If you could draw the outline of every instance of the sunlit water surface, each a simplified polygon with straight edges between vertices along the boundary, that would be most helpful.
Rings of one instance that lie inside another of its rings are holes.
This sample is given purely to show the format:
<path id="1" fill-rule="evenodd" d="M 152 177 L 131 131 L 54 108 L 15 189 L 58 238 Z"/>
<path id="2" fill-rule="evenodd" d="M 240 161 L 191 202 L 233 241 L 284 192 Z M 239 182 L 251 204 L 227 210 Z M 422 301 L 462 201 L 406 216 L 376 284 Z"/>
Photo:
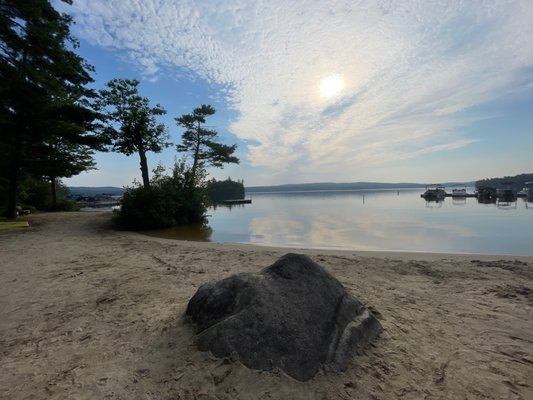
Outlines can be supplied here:
<path id="1" fill-rule="evenodd" d="M 533 204 L 522 199 L 506 204 L 479 204 L 475 198 L 456 200 L 447 197 L 442 203 L 427 202 L 420 197 L 421 190 L 340 191 L 276 193 L 252 194 L 253 203 L 240 206 L 211 208 L 208 226 L 184 227 L 150 232 L 149 234 L 175 239 L 254 244 L 261 245 L 304 248 L 341 249 L 358 251 L 393 251 L 520 255 L 533 255 Z"/>

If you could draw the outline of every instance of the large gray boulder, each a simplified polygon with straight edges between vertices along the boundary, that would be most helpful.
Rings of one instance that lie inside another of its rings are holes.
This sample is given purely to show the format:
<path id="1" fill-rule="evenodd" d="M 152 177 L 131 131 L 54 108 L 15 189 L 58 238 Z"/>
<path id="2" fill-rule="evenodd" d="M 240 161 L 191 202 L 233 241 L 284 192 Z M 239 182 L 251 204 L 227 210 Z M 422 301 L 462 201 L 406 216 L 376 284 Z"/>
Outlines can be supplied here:
<path id="1" fill-rule="evenodd" d="M 377 319 L 361 302 L 347 292 L 339 281 L 307 256 L 296 254 L 287 254 L 258 273 L 240 273 L 217 282 L 203 284 L 189 302 L 186 313 L 197 326 L 197 343 L 201 351 L 210 351 L 217 357 L 237 356 L 243 364 L 254 369 L 269 370 L 277 366 L 296 379 L 305 380 L 312 378 L 321 367 L 331 370 L 345 370 L 352 356 L 362 351 L 369 341 L 376 337 L 382 329 Z"/>

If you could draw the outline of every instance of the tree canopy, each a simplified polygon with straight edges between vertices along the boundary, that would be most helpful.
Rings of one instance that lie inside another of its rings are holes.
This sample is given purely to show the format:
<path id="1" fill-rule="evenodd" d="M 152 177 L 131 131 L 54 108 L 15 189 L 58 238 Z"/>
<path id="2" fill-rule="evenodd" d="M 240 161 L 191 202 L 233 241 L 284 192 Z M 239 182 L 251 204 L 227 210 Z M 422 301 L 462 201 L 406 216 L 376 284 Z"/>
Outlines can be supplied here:
<path id="1" fill-rule="evenodd" d="M 220 203 L 226 200 L 244 199 L 245 195 L 245 190 L 243 181 L 234 181 L 229 178 L 222 181 L 218 181 L 215 179 L 211 179 L 207 184 L 207 191 L 210 201 L 215 204 Z"/>
<path id="2" fill-rule="evenodd" d="M 488 187 L 499 188 L 503 189 L 508 188 L 518 191 L 525 187 L 526 182 L 533 182 L 533 173 L 526 173 L 513 176 L 508 176 L 497 178 L 488 178 L 476 181 L 476 188 L 484 187 Z"/>
<path id="3" fill-rule="evenodd" d="M 52 202 L 56 202 L 56 186 L 60 186 L 60 178 L 69 177 L 95 167 L 94 152 L 111 150 L 128 155 L 139 154 L 143 186 L 149 188 L 151 182 L 148 171 L 147 152 L 159 152 L 171 145 L 166 127 L 156 119 L 167 112 L 159 104 L 151 106 L 149 100 L 138 93 L 138 80 L 114 79 L 108 82 L 105 89 L 98 91 L 88 89 L 86 85 L 93 81 L 91 74 L 94 69 L 75 51 L 79 43 L 70 35 L 71 17 L 55 10 L 49 0 L 0 0 L 0 209 L 6 207 L 8 217 L 15 219 L 18 193 L 27 193 L 29 187 L 39 187 L 34 193 L 41 193 L 46 181 L 50 183 Z M 178 221 L 192 220 L 205 213 L 205 167 L 222 167 L 227 163 L 239 163 L 234 154 L 237 146 L 220 143 L 217 132 L 205 126 L 206 118 L 215 113 L 214 107 L 203 105 L 175 120 L 185 131 L 182 136 L 183 143 L 177 146 L 177 151 L 191 153 L 193 162 L 190 168 L 184 164 L 174 171 L 173 179 L 164 179 L 165 189 L 184 178 L 188 187 L 165 198 L 178 201 L 182 212 L 190 213 L 189 217 Z M 71 5 L 72 0 L 61 0 Z M 161 193 L 154 190 L 156 197 Z"/>
<path id="4" fill-rule="evenodd" d="M 112 142 L 112 150 L 128 155 L 138 153 L 140 160 L 140 166 L 144 187 L 150 187 L 150 181 L 146 153 L 149 151 L 157 153 L 162 151 L 166 147 L 170 146 L 169 137 L 164 124 L 158 124 L 155 117 L 166 114 L 166 110 L 158 104 L 154 107 L 150 107 L 148 99 L 139 95 L 138 89 L 139 81 L 124 79 L 113 79 L 107 83 L 108 89 L 100 91 L 100 103 L 102 114 L 101 118 L 104 122 L 103 132 Z"/>
<path id="5" fill-rule="evenodd" d="M 40 164 L 34 162 L 37 155 L 43 160 L 50 156 L 45 149 L 52 151 L 52 147 L 45 145 L 59 141 L 68 146 L 85 146 L 98 149 L 103 139 L 91 129 L 95 114 L 88 101 L 95 94 L 84 86 L 91 81 L 92 67 L 72 50 L 79 44 L 70 35 L 71 17 L 56 11 L 48 0 L 0 0 L 0 127 L 2 134 L 0 140 L 1 155 L 6 166 L 3 179 L 7 186 L 7 217 L 16 217 L 17 189 L 21 174 L 40 174 L 33 168 Z M 54 150 L 55 158 L 61 154 Z"/>
<path id="6" fill-rule="evenodd" d="M 193 159 L 192 174 L 195 176 L 199 168 L 204 168 L 208 166 L 212 166 L 222 168 L 224 164 L 231 163 L 239 164 L 239 159 L 233 155 L 238 145 L 225 145 L 218 142 L 218 131 L 205 128 L 206 117 L 213 115 L 216 109 L 209 105 L 202 105 L 194 109 L 192 113 L 183 115 L 179 118 L 175 118 L 177 124 L 185 129 L 182 135 L 182 144 L 177 145 L 177 152 L 186 152 L 192 154 Z"/>

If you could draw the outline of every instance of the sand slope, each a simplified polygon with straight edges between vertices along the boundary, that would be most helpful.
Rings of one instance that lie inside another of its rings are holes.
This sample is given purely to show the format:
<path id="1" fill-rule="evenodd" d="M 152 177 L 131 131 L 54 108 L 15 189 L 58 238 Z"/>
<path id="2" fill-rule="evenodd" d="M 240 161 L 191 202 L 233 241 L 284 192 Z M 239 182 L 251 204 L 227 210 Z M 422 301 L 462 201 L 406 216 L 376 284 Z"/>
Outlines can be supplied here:
<path id="1" fill-rule="evenodd" d="M 436 255 L 409 255 L 311 251 L 305 252 L 329 270 L 357 297 L 367 303 L 380 319 L 384 331 L 371 350 L 356 359 L 344 374 L 322 372 L 307 383 L 297 382 L 279 371 L 265 372 L 248 370 L 236 360 L 220 360 L 195 349 L 191 327 L 182 319 L 186 304 L 199 285 L 209 280 L 222 278 L 237 271 L 255 271 L 273 262 L 288 250 L 255 247 L 179 242 L 108 229 L 110 213 L 100 212 L 37 214 L 30 217 L 31 229 L 0 233 L 0 399 L 396 399 L 533 399 L 533 260 L 526 258 L 475 257 Z"/>

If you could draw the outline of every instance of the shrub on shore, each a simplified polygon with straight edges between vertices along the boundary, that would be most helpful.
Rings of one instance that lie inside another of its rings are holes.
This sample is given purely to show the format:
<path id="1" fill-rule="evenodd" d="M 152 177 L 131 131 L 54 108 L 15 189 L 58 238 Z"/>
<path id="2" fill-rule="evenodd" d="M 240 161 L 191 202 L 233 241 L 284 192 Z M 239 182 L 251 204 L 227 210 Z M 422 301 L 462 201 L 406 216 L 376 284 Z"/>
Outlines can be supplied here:
<path id="1" fill-rule="evenodd" d="M 139 186 L 128 188 L 124 194 L 121 204 L 121 208 L 114 219 L 119 228 L 135 230 L 165 228 L 180 225 L 185 225 L 204 221 L 208 202 L 205 186 L 202 179 L 193 179 L 190 171 L 183 162 L 175 164 L 171 175 L 165 175 L 163 166 L 156 168 L 149 187 Z"/>

